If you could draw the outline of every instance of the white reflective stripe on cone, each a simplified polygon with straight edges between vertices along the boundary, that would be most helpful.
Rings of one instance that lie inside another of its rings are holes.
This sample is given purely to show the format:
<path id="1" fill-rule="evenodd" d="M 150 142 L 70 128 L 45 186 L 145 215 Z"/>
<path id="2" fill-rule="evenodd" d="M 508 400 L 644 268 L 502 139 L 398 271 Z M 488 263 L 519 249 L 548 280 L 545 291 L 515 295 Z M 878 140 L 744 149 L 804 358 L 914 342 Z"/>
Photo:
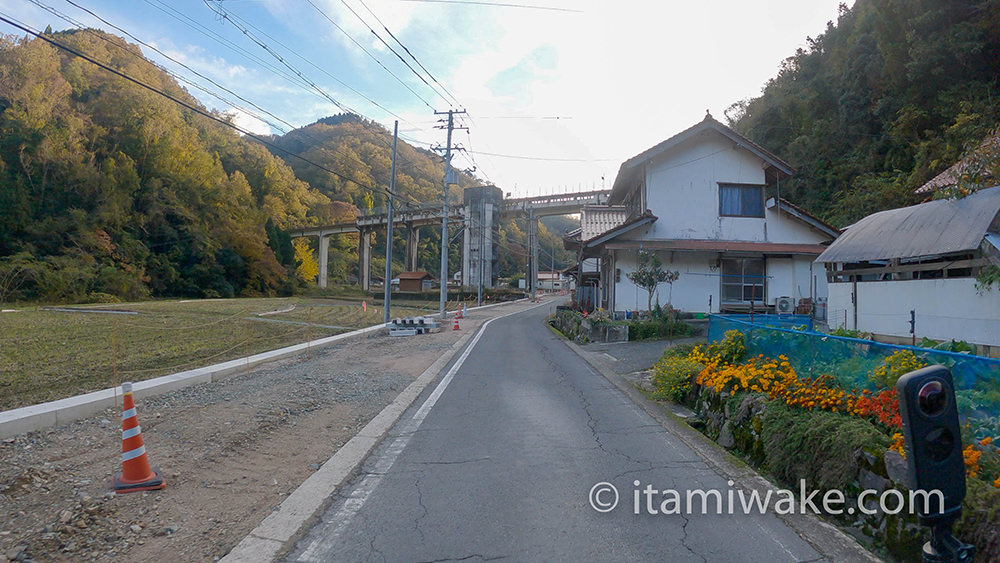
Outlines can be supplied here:
<path id="1" fill-rule="evenodd" d="M 122 453 L 122 461 L 124 462 L 138 457 L 145 454 L 145 446 L 139 446 L 141 447 Z"/>
<path id="2" fill-rule="evenodd" d="M 123 420 L 136 416 L 136 410 L 133 406 L 133 408 L 123 411 L 122 416 Z"/>
<path id="3" fill-rule="evenodd" d="M 122 431 L 122 440 L 127 439 L 141 434 L 141 426 L 136 426 L 136 427 Z"/>

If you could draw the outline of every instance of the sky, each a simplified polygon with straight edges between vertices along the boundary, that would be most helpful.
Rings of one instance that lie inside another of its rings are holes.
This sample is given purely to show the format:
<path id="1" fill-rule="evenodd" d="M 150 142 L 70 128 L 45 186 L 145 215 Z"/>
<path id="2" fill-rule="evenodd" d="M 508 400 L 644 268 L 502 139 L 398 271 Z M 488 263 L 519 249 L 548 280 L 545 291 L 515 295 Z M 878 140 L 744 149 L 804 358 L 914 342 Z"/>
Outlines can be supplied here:
<path id="1" fill-rule="evenodd" d="M 492 0 L 4 0 L 0 12 L 35 29 L 63 30 L 83 25 L 125 36 L 122 30 L 162 52 L 140 45 L 145 56 L 219 97 L 188 84 L 184 86 L 207 107 L 234 114 L 237 123 L 251 132 L 280 134 L 347 109 L 383 124 L 390 132 L 398 119 L 401 138 L 424 149 L 446 144 L 436 111 L 465 110 L 455 121 L 468 129 L 455 131 L 453 143 L 461 148 L 452 163 L 516 196 L 611 188 L 620 163 L 702 120 L 706 111 L 725 123 L 725 109 L 738 100 L 759 96 L 766 82 L 777 74 L 781 62 L 836 20 L 839 0 Z M 0 33 L 24 34 L 0 21 Z"/>

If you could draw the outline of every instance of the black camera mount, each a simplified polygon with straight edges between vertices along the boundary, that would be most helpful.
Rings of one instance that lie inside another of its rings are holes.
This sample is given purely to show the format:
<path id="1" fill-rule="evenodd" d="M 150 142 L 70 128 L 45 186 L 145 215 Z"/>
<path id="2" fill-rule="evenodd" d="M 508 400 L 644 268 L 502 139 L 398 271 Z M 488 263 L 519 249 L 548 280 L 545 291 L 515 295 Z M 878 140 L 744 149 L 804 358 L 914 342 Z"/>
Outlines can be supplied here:
<path id="1" fill-rule="evenodd" d="M 973 561 L 975 554 L 975 546 L 964 543 L 952 535 L 952 525 L 958 517 L 958 510 L 951 516 L 929 520 L 921 519 L 921 524 L 931 527 L 931 540 L 923 545 L 922 555 L 924 563 L 965 563 Z"/>

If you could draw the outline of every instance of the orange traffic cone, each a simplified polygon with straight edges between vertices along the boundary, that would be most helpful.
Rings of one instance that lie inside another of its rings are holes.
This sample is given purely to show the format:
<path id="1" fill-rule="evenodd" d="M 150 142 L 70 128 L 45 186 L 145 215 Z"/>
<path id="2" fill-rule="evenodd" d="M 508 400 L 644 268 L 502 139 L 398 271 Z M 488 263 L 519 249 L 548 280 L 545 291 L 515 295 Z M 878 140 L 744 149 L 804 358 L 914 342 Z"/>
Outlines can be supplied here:
<path id="1" fill-rule="evenodd" d="M 123 399 L 122 448 L 122 472 L 114 475 L 113 484 L 116 493 L 121 493 L 160 489 L 164 488 L 166 484 L 157 468 L 151 468 L 146 453 L 141 433 L 141 428 L 138 423 L 135 405 L 132 393 L 132 384 L 127 382 L 122 384 Z"/>
<path id="2" fill-rule="evenodd" d="M 456 311 L 455 316 L 456 319 L 460 319 L 463 318 L 463 313 L 461 309 L 460 309 Z"/>
<path id="3" fill-rule="evenodd" d="M 459 318 L 457 317 L 454 318 L 453 330 L 455 331 L 460 330 L 459 322 Z"/>

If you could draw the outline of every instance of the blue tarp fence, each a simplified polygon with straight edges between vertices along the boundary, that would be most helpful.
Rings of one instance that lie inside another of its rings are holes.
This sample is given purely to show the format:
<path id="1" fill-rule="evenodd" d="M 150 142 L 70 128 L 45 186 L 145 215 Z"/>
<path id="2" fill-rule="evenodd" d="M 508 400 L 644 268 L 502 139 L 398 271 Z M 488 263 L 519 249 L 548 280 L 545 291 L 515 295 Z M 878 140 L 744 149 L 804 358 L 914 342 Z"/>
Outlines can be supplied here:
<path id="1" fill-rule="evenodd" d="M 785 355 L 799 376 L 813 378 L 828 374 L 845 390 L 876 389 L 870 378 L 870 373 L 899 350 L 908 350 L 924 363 L 945 365 L 951 369 L 957 390 L 958 407 L 963 419 L 976 419 L 976 427 L 986 423 L 993 427 L 992 436 L 1000 437 L 1000 360 L 964 353 L 958 353 L 911 346 L 886 344 L 869 340 L 834 336 L 812 331 L 811 323 L 801 322 L 804 316 L 788 315 L 755 315 L 751 323 L 748 315 L 711 315 L 709 325 L 708 342 L 718 342 L 731 329 L 744 334 L 748 357 L 762 355 L 769 358 Z"/>

